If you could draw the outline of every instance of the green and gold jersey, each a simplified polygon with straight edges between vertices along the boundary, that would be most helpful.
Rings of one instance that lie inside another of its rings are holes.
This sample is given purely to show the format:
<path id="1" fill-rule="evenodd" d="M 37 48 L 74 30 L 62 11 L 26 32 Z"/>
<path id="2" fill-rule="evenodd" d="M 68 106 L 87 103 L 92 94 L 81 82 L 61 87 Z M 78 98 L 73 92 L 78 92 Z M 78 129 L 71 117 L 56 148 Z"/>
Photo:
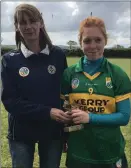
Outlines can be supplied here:
<path id="1" fill-rule="evenodd" d="M 128 98 L 131 96 L 131 83 L 128 77 L 124 71 L 119 67 L 111 63 L 105 58 L 101 64 L 100 71 L 92 76 L 85 72 L 83 72 L 82 62 L 84 61 L 82 57 L 78 63 L 66 69 L 63 76 L 62 85 L 62 93 L 61 97 L 64 98 L 64 95 L 69 94 L 70 103 L 72 104 L 74 102 L 79 104 L 79 108 L 82 110 L 97 114 L 111 114 L 116 112 L 116 102 L 118 102 Z M 82 162 L 91 163 L 114 163 L 122 156 L 124 152 L 125 142 L 120 130 L 120 126 L 114 126 L 94 125 L 89 123 L 84 125 L 84 129 L 82 130 L 70 133 L 68 141 L 68 162 L 73 162 L 73 160 L 78 160 Z"/>

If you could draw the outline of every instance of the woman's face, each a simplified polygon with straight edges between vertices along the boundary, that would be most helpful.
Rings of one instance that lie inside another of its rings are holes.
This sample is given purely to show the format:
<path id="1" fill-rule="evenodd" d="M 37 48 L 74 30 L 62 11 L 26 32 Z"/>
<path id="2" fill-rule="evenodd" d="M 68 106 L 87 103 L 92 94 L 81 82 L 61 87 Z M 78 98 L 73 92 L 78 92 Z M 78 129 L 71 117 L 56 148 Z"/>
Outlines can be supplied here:
<path id="1" fill-rule="evenodd" d="M 84 53 L 88 58 L 88 59 L 93 60 L 97 59 L 103 56 L 104 49 L 105 43 L 105 38 L 102 33 L 98 27 L 84 27 L 83 33 L 82 36 L 81 46 Z"/>
<path id="2" fill-rule="evenodd" d="M 25 14 L 24 13 L 22 18 L 17 25 L 17 29 L 20 33 L 21 35 L 24 39 L 26 41 L 39 40 L 39 35 L 40 29 L 42 26 L 41 22 L 39 21 L 34 21 L 34 19 Z"/>

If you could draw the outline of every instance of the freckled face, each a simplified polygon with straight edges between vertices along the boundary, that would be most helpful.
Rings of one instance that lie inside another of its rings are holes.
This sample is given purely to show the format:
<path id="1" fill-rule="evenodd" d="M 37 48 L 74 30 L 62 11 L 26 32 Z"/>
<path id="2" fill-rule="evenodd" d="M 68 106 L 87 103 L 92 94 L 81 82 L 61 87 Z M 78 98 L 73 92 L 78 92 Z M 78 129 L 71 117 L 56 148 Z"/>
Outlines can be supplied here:
<path id="1" fill-rule="evenodd" d="M 98 27 L 84 27 L 84 30 L 82 36 L 81 46 L 84 53 L 89 59 L 94 60 L 92 59 L 97 59 L 103 56 L 104 49 L 105 43 L 105 38 L 101 31 Z"/>

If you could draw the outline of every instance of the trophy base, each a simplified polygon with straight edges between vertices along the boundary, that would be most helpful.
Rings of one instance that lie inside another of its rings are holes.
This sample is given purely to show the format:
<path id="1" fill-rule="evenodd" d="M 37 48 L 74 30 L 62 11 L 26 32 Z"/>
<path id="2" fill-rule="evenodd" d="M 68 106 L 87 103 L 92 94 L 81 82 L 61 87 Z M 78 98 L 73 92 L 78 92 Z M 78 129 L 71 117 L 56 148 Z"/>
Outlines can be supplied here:
<path id="1" fill-rule="evenodd" d="M 78 124 L 80 125 L 71 125 L 73 126 L 64 127 L 64 132 L 71 132 L 80 130 L 84 128 L 83 124 Z"/>

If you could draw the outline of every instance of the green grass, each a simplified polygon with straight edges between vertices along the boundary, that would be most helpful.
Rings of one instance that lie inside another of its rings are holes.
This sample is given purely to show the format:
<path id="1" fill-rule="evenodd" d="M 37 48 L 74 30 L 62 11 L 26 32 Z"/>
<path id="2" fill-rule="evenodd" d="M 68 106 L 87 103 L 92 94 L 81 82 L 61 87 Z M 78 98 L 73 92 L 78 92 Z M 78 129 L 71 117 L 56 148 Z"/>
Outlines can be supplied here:
<path id="1" fill-rule="evenodd" d="M 4 109 L 2 105 L 1 107 L 1 114 L 2 120 L 1 141 L 1 167 L 11 167 L 11 160 L 8 147 L 8 142 L 6 137 L 7 133 L 7 113 Z M 125 150 L 128 160 L 129 164 L 129 168 L 131 168 L 131 120 L 128 125 L 124 127 L 121 127 L 121 129 L 126 140 L 126 150 Z M 130 60 L 128 59 L 110 59 L 110 61 L 122 67 L 131 78 L 130 69 L 130 65 L 131 67 Z M 68 65 L 72 65 L 72 64 L 77 62 L 80 59 L 78 58 L 68 58 Z M 34 164 L 34 167 L 39 167 L 38 165 L 38 161 L 37 148 L 36 148 Z M 62 156 L 61 163 L 61 167 L 65 167 L 65 162 L 66 154 L 63 154 Z"/>

